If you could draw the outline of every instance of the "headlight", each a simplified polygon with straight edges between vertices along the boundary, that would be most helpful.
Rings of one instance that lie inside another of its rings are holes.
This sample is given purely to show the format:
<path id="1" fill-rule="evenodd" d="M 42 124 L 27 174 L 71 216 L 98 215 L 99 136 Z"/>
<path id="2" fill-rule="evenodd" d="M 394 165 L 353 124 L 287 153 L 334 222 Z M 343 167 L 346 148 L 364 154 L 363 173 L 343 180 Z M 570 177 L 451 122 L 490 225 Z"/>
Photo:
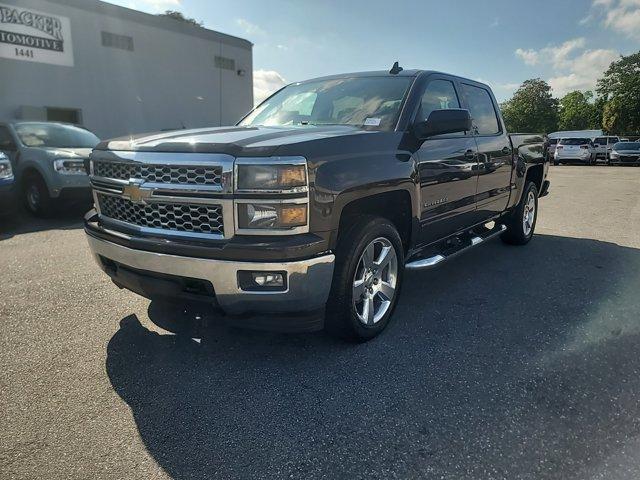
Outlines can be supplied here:
<path id="1" fill-rule="evenodd" d="M 270 203 L 257 201 L 248 203 L 238 203 L 237 207 L 238 215 L 238 228 L 241 230 L 257 230 L 261 229 L 270 230 L 290 230 L 307 225 L 307 203 Z"/>
<path id="2" fill-rule="evenodd" d="M 14 177 L 11 164 L 9 160 L 7 159 L 0 159 L 0 179 L 13 179 Z"/>
<path id="3" fill-rule="evenodd" d="M 59 173 L 65 175 L 86 175 L 86 171 L 84 165 L 84 161 L 76 159 L 70 159 L 56 159 L 54 162 L 54 169 Z"/>
<path id="4" fill-rule="evenodd" d="M 612 150 L 610 153 L 610 157 L 613 158 L 617 158 L 619 157 L 619 153 L 616 151 Z"/>
<path id="5" fill-rule="evenodd" d="M 236 190 L 241 191 L 271 191 L 278 192 L 282 191 L 293 192 L 301 192 L 306 190 L 307 183 L 306 164 L 302 163 L 298 164 L 263 164 L 239 163 L 237 166 L 236 179 L 237 177 Z"/>

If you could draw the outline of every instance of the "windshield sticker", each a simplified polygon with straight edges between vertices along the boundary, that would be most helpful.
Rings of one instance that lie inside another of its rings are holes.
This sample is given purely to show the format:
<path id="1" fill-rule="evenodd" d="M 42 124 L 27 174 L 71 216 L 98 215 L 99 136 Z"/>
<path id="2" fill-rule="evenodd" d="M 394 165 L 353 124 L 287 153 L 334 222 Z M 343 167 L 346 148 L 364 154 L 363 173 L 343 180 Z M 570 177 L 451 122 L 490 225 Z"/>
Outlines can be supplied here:
<path id="1" fill-rule="evenodd" d="M 381 122 L 381 118 L 375 117 L 369 117 L 365 119 L 364 124 L 366 126 L 379 126 Z"/>

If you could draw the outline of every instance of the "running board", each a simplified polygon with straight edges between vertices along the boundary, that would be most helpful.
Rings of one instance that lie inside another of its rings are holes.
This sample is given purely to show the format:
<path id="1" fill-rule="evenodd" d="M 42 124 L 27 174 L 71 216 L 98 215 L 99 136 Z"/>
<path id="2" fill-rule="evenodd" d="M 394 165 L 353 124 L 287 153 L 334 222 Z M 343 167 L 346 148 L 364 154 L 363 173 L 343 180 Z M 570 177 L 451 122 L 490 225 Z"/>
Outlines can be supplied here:
<path id="1" fill-rule="evenodd" d="M 457 256 L 462 253 L 493 238 L 506 230 L 506 225 L 500 225 L 488 232 L 485 236 L 477 235 L 473 236 L 470 240 L 470 243 L 448 255 L 439 254 L 429 257 L 409 262 L 410 263 L 405 264 L 405 268 L 411 270 L 417 270 L 433 268 L 445 261 Z"/>

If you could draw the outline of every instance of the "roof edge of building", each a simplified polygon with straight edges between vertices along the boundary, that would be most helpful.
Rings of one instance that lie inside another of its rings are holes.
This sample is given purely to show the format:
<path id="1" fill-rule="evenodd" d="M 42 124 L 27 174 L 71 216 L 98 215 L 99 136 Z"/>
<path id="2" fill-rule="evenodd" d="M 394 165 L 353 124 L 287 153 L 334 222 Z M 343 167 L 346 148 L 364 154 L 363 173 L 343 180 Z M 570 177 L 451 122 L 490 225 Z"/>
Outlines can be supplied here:
<path id="1" fill-rule="evenodd" d="M 169 18 L 143 12 L 129 8 L 112 4 L 99 0 L 45 0 L 48 2 L 110 16 L 159 28 L 179 33 L 216 41 L 243 48 L 252 49 L 253 43 L 245 39 L 183 22 Z"/>

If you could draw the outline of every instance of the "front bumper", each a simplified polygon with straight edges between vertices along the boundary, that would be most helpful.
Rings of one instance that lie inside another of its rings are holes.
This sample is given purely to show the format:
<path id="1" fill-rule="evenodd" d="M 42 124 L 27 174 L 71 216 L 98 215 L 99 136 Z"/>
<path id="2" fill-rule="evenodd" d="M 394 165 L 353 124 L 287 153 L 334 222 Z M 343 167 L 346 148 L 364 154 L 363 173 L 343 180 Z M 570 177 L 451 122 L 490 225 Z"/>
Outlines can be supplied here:
<path id="1" fill-rule="evenodd" d="M 52 198 L 65 198 L 91 199 L 91 190 L 88 175 L 63 175 L 53 171 L 47 181 L 49 192 Z"/>
<path id="2" fill-rule="evenodd" d="M 284 262 L 244 262 L 188 257 L 131 249 L 88 234 L 87 239 L 93 255 L 99 266 L 119 284 L 116 273 L 108 267 L 111 262 L 134 270 L 189 279 L 204 280 L 212 285 L 212 295 L 210 301 L 218 306 L 226 315 L 274 314 L 318 311 L 324 308 L 330 291 L 335 258 L 332 253 L 303 260 Z M 240 271 L 270 271 L 286 272 L 287 282 L 286 289 L 282 291 L 245 291 L 240 288 L 238 282 L 238 273 Z M 142 290 L 137 293 L 147 296 Z"/>

